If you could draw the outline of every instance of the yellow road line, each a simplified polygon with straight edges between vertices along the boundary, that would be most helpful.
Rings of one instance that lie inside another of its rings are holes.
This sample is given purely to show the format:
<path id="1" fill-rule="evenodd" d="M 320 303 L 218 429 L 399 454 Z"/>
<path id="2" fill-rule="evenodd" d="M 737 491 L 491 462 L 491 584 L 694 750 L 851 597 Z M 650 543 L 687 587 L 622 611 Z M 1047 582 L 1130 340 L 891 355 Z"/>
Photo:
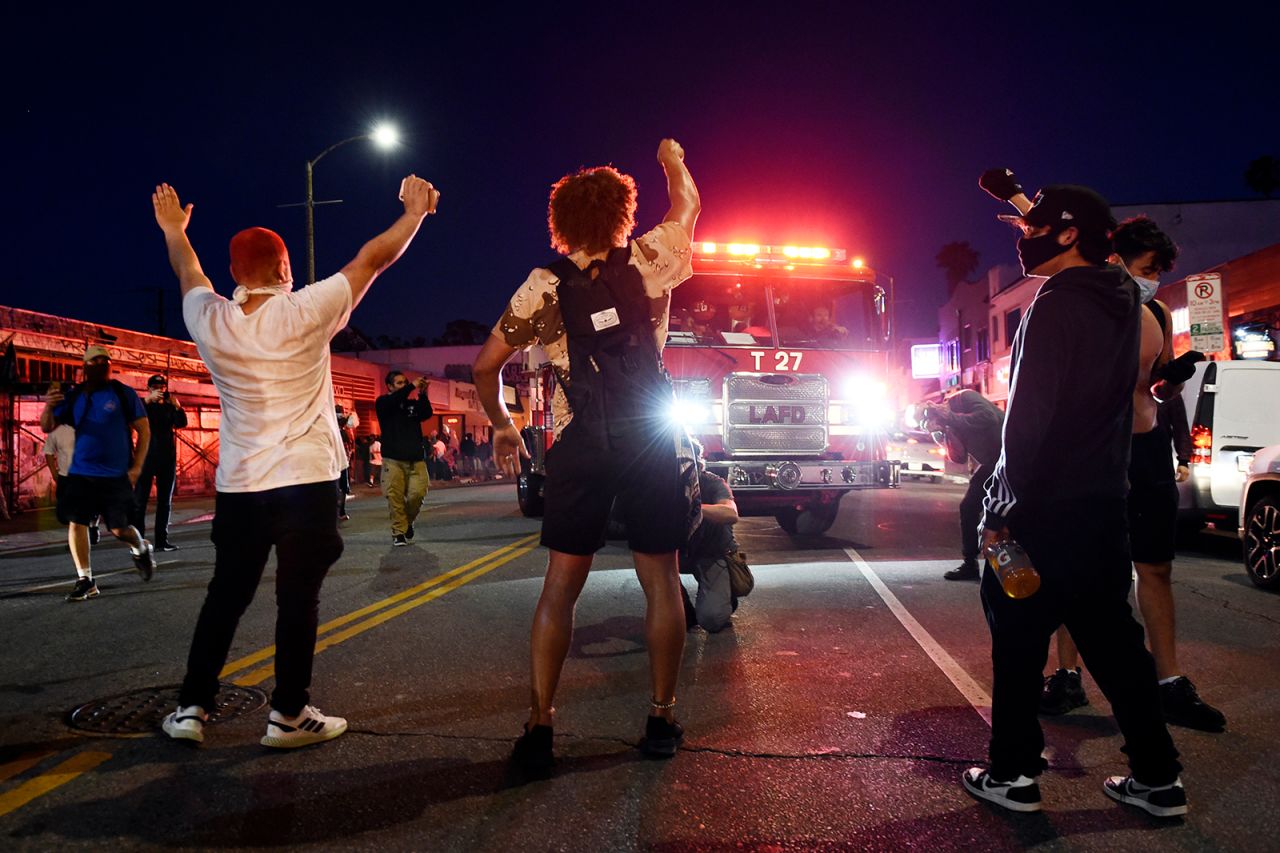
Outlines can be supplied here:
<path id="1" fill-rule="evenodd" d="M 86 751 L 72 757 L 44 773 L 10 791 L 0 795 L 0 818 L 100 765 L 111 757 L 109 753 Z"/>
<path id="2" fill-rule="evenodd" d="M 453 569 L 429 579 L 422 583 L 323 624 L 318 627 L 318 634 L 323 634 L 445 582 L 491 559 L 526 545 L 538 539 L 540 534 L 532 534 Z M 272 645 L 225 665 L 219 676 L 224 679 L 233 674 L 269 659 L 275 655 L 276 647 Z"/>
<path id="3" fill-rule="evenodd" d="M 45 750 L 26 754 L 0 766 L 0 782 L 3 782 L 26 771 L 48 757 L 56 753 L 51 750 Z"/>
<path id="4" fill-rule="evenodd" d="M 319 640 L 315 650 L 317 654 L 328 648 L 367 631 L 394 618 L 444 595 L 453 590 L 495 569 L 530 552 L 539 546 L 535 541 L 505 555 L 419 597 L 382 612 L 366 620 Z M 233 681 L 241 686 L 254 686 L 274 675 L 274 664 L 268 664 Z"/>

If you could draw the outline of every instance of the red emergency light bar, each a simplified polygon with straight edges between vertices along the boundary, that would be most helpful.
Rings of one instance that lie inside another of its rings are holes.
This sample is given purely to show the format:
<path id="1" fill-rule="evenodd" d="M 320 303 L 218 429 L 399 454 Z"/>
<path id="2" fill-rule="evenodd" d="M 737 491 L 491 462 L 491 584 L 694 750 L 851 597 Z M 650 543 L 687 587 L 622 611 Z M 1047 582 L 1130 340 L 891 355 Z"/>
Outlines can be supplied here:
<path id="1" fill-rule="evenodd" d="M 783 246 L 775 246 L 741 242 L 722 243 L 706 241 L 693 243 L 694 256 L 706 259 L 741 259 L 750 260 L 760 264 L 793 264 L 797 262 L 805 262 L 842 263 L 846 261 L 846 250 L 823 247 L 789 245 Z M 861 262 L 860 258 L 856 263 L 860 268 Z"/>

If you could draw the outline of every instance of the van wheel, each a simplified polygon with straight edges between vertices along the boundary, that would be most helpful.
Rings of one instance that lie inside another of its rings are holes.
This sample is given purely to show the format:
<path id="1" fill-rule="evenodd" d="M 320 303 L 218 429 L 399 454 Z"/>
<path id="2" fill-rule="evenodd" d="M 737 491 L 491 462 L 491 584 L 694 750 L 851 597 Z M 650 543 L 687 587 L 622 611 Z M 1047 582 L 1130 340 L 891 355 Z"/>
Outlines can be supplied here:
<path id="1" fill-rule="evenodd" d="M 792 508 L 776 511 L 775 516 L 781 528 L 789 534 L 800 536 L 818 536 L 830 529 L 837 517 L 839 504 L 837 501 L 828 504 L 814 503 L 802 510 Z"/>
<path id="2" fill-rule="evenodd" d="M 543 490 L 544 478 L 541 474 L 522 473 L 517 476 L 517 497 L 522 514 L 527 517 L 541 517 L 544 512 Z"/>
<path id="3" fill-rule="evenodd" d="M 1252 582 L 1260 588 L 1271 590 L 1280 589 L 1280 499 L 1274 496 L 1261 498 L 1250 510 L 1244 526 L 1243 548 L 1245 568 Z"/>

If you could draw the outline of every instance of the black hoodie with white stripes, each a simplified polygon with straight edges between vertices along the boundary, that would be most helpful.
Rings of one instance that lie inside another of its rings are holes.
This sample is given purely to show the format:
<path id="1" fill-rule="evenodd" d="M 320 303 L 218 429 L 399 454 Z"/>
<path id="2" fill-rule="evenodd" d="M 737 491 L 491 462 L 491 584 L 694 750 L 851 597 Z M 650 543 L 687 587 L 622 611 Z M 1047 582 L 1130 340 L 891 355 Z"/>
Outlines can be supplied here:
<path id="1" fill-rule="evenodd" d="M 1140 303 L 1136 285 L 1123 268 L 1085 266 L 1068 268 L 1045 281 L 1023 319 L 1013 343 L 1013 366 L 1001 455 L 986 490 L 984 527 L 1000 531 L 1012 517 L 1035 512 L 1037 507 L 1069 501 L 1123 499 L 1128 491 L 1127 472 L 1133 414 L 1132 397 L 1137 378 L 1140 338 Z"/>

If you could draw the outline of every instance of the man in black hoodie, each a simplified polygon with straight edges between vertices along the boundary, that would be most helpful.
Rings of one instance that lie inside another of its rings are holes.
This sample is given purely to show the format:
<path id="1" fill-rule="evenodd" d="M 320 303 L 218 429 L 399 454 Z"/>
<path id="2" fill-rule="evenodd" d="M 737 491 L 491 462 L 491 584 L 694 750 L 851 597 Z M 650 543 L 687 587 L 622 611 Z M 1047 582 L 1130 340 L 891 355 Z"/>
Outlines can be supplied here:
<path id="1" fill-rule="evenodd" d="M 424 376 L 411 384 L 402 372 L 394 369 L 385 376 L 388 393 L 376 398 L 375 407 L 381 433 L 382 489 L 388 501 L 393 543 L 396 547 L 406 546 L 415 533 L 414 524 L 427 493 L 429 480 L 423 452 L 422 422 L 433 416 L 433 410 L 428 398 L 428 380 Z M 417 398 L 411 399 L 410 394 L 417 389 Z"/>
<path id="2" fill-rule="evenodd" d="M 975 580 L 979 578 L 979 542 L 974 533 L 981 519 L 986 484 L 992 473 L 1000 452 L 1003 415 L 1000 409 L 975 390 L 964 389 L 948 398 L 942 406 L 930 405 L 925 408 L 924 421 L 930 428 L 939 427 L 959 439 L 964 451 L 978 466 L 971 475 L 968 488 L 960 504 L 960 520 L 962 565 L 943 573 L 946 580 Z"/>
<path id="3" fill-rule="evenodd" d="M 1041 577 L 1041 588 L 1027 599 L 1010 599 L 988 565 L 980 590 L 992 638 L 993 688 L 990 768 L 972 767 L 961 778 L 971 795 L 1016 811 L 1039 811 L 1041 798 L 1035 778 L 1046 768 L 1037 709 L 1050 638 L 1061 623 L 1068 627 L 1100 688 L 1110 701 L 1124 740 L 1132 775 L 1107 778 L 1103 788 L 1110 797 L 1164 818 L 1187 813 L 1176 750 L 1162 718 L 1154 664 L 1128 602 L 1131 570 L 1126 513 L 1127 473 L 1140 335 L 1140 304 L 1137 286 L 1125 270 L 1106 265 L 1114 222 L 1107 201 L 1089 188 L 1065 185 L 1046 186 L 1030 206 L 1009 170 L 991 170 L 979 183 L 999 199 L 1022 201 L 1021 216 L 1008 218 L 1023 231 L 1017 247 L 1025 274 L 1048 277 L 1024 317 L 1014 341 L 1012 379 L 1001 453 L 988 487 L 982 534 L 984 547 L 1009 536 L 1021 544 Z"/>

